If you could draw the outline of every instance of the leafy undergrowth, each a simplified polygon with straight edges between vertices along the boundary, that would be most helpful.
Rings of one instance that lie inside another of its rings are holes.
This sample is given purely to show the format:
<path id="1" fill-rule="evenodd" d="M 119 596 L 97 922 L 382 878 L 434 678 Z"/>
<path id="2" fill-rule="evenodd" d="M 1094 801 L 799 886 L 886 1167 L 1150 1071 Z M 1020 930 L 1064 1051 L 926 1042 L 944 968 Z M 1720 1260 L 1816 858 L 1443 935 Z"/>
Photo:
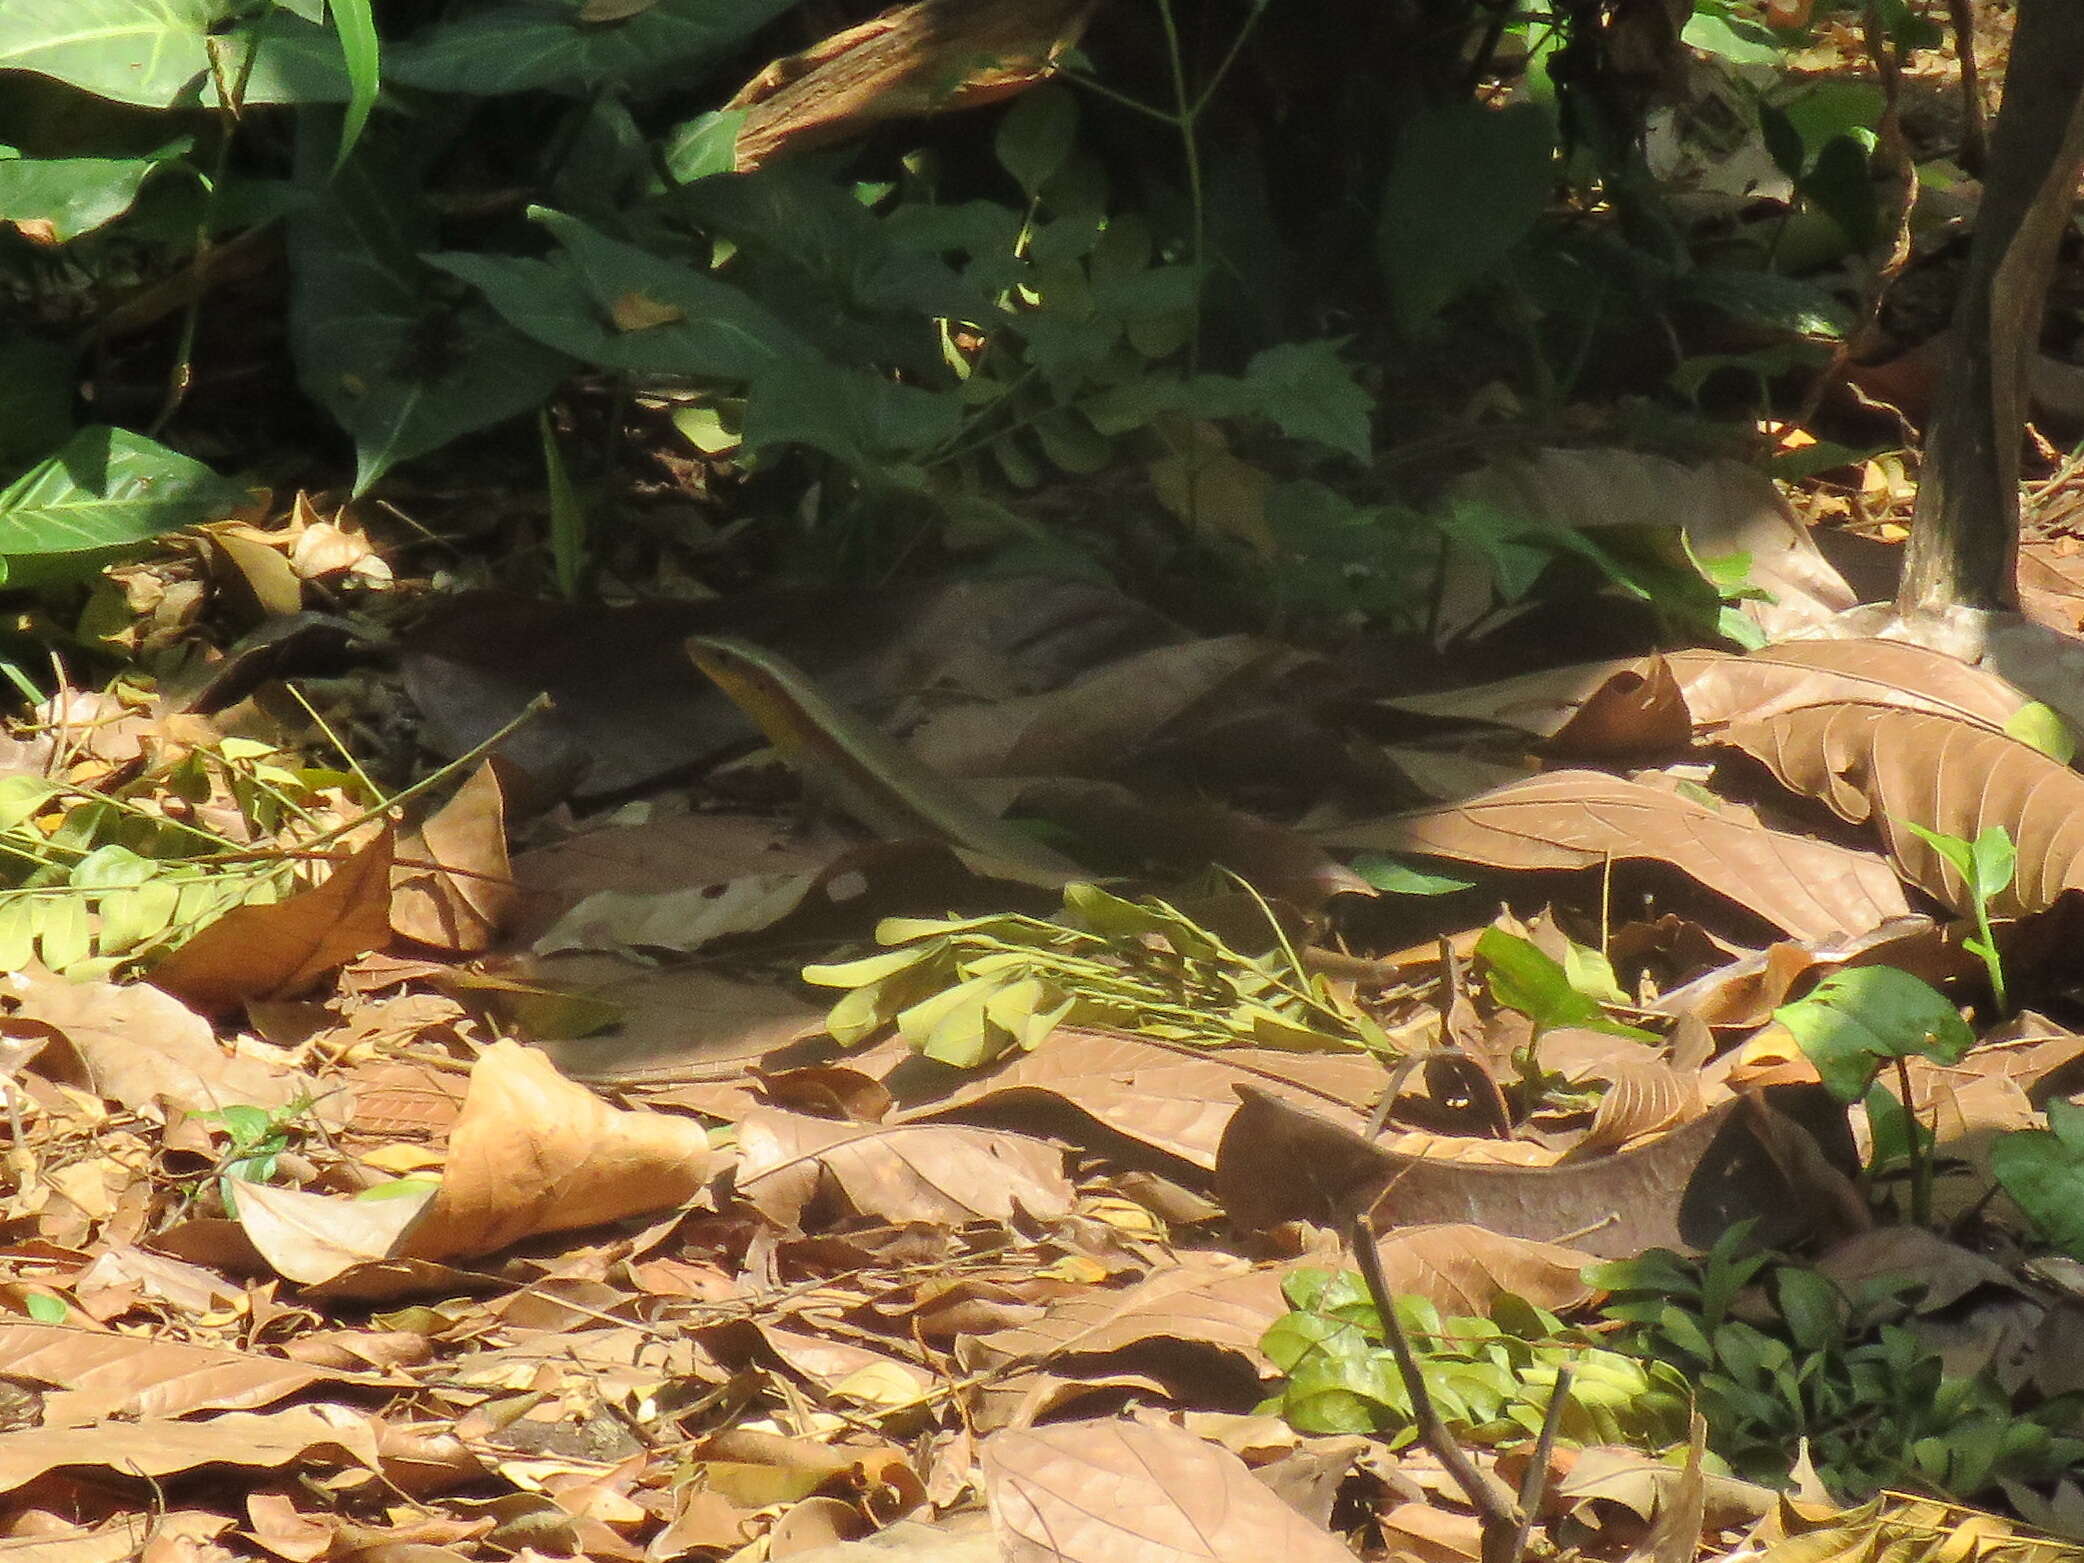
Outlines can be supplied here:
<path id="1" fill-rule="evenodd" d="M 285 715 L 174 716 L 122 691 L 52 701 L 20 735 L 6 831 L 8 1188 L 0 1483 L 20 1542 L 112 1559 L 142 1546 L 281 1558 L 796 1557 L 870 1536 L 932 1556 L 1496 1556 L 1498 1547 L 1609 1558 L 1946 1551 L 2069 1552 L 2012 1526 L 2078 1532 L 2084 1449 L 2066 1265 L 2083 1254 L 2084 1135 L 2064 1092 L 2084 1053 L 2061 949 L 2082 796 L 2059 714 L 1983 664 L 1858 632 L 1862 610 L 1763 483 L 1728 468 L 1687 541 L 1697 555 L 1746 554 L 1758 651 L 1660 651 L 1428 694 L 1264 640 L 1161 632 L 1122 652 L 1131 607 L 1030 578 L 921 597 L 910 624 L 964 624 L 903 746 L 886 742 L 788 655 L 817 661 L 814 615 L 710 666 L 804 780 L 899 842 L 720 801 L 759 765 L 585 820 L 510 821 L 504 770 L 468 750 L 408 796 L 300 758 Z M 1679 481 L 1648 457 L 1575 453 L 1505 470 L 1552 525 L 1592 526 L 1580 496 Z M 1079 677 L 1030 681 L 983 635 L 1017 602 L 1091 637 Z M 856 646 L 878 677 L 918 676 L 918 639 L 890 632 Z M 618 629 L 677 652 L 686 620 Z M 446 653 L 425 641 L 404 653 L 408 683 Z M 622 718 L 607 737 L 657 745 L 657 730 Z M 2054 703 L 2047 657 L 2018 676 Z"/>

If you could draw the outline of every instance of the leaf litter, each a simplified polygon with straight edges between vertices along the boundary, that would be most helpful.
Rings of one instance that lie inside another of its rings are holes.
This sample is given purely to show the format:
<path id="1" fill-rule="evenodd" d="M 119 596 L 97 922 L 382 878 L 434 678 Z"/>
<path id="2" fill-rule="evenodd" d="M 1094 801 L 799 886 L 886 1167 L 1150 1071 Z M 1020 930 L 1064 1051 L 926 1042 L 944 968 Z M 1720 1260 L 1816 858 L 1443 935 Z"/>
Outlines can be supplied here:
<path id="1" fill-rule="evenodd" d="M 1120 616 L 1046 675 L 974 631 L 936 662 L 916 635 L 850 654 L 852 690 L 936 697 L 882 706 L 904 761 L 783 681 L 751 723 L 713 707 L 714 731 L 786 735 L 806 786 L 855 816 L 805 825 L 720 790 L 523 823 L 504 760 L 452 767 L 442 796 L 391 807 L 355 775 L 118 696 L 54 701 L 0 786 L 0 836 L 23 866 L 0 910 L 16 959 L 0 999 L 10 1178 L 0 1210 L 0 1474 L 12 1530 L 97 1556 L 144 1524 L 160 1547 L 280 1557 L 847 1557 L 871 1533 L 949 1557 L 1345 1556 L 1366 1535 L 1398 1557 L 1476 1556 L 1495 1517 L 1430 1437 L 1291 1426 L 1271 1336 L 1363 1223 L 1389 1291 L 1473 1330 L 1535 1310 L 1585 1320 L 1606 1295 L 1587 1264 L 1717 1252 L 1735 1233 L 1815 1251 L 1845 1289 L 1954 1275 L 1941 1351 L 2036 1338 L 2052 1386 L 2062 1310 L 1988 1239 L 2026 1226 L 2034 1193 L 1991 1148 L 2027 1129 L 2035 1179 L 2070 1177 L 2059 1116 L 2084 1038 L 2030 1011 L 1994 1028 L 1960 872 L 1909 824 L 1966 840 L 2002 827 L 2019 867 L 1985 909 L 2027 989 L 2062 944 L 2078 785 L 2031 700 L 1988 669 L 1915 644 L 1857 636 L 1649 654 L 1421 695 L 1266 642 L 1147 634 Z M 1667 1506 L 1699 1516 L 1680 1556 L 1754 1545 L 1853 1550 L 1964 1521 L 1935 1500 L 1809 1505 L 1734 1481 L 1690 1454 L 1492 1432 L 1465 1457 L 1517 1484 L 1532 1452 L 1554 1464 L 1534 1524 L 1615 1560 Z M 1965 1056 L 1900 1058 L 1911 1111 L 1941 1149 L 1921 1206 L 1984 1240 L 1938 1253 L 1874 1222 L 1892 1120 L 1872 1101 L 1813 1133 L 1824 1086 L 1783 1015 L 1828 976 L 1882 964 L 1946 985 L 1984 1036 Z M 1772 497 L 1711 472 L 1691 546 L 1750 552 L 1780 593 L 1770 632 L 1841 617 L 1850 597 Z M 1672 473 L 1577 452 L 1493 480 L 1558 523 L 1587 524 L 1587 485 L 1648 498 Z M 306 520 L 287 562 L 301 577 L 373 568 L 355 529 Z M 1338 760 L 1318 787 L 1236 735 L 1274 729 Z M 281 585 L 250 537 L 218 539 L 257 594 Z M 2022 1512 L 2059 1525 L 2074 1488 L 2005 1490 Z M 743 627 L 680 614 L 649 643 Z M 1082 863 L 1074 879 L 1004 870 L 1006 858 Z M 1983 1515 L 1992 1552 L 2038 1546 Z"/>

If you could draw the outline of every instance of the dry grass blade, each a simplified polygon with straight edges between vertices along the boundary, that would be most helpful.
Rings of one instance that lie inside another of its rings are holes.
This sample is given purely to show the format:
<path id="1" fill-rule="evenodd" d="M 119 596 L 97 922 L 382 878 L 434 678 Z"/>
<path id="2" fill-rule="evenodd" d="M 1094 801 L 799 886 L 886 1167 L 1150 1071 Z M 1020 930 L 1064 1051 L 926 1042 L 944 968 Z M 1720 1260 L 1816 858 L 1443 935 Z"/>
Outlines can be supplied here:
<path id="1" fill-rule="evenodd" d="M 1847 821 L 1874 823 L 1901 875 L 1960 913 L 1973 910 L 1957 873 L 1903 825 L 1905 820 L 1970 841 L 1990 826 L 2003 826 L 2018 849 L 2017 877 L 1989 905 L 1992 916 L 2011 917 L 2046 909 L 2064 889 L 2084 888 L 2084 776 L 1999 732 L 1951 717 L 1867 704 L 1844 704 L 1804 709 L 1762 721 L 1738 723 L 1723 738 L 1761 760 L 1785 786 L 1821 801 Z"/>
<path id="2" fill-rule="evenodd" d="M 1328 829 L 1322 835 L 1336 846 L 1423 854 L 1516 869 L 1580 869 L 1620 860 L 1661 860 L 1799 938 L 1819 938 L 1871 928 L 1910 910 L 1894 874 L 1877 858 L 1823 842 L 1773 831 L 1737 809 L 1720 810 L 1675 792 L 1593 771 L 1563 770 L 1512 783 L 1455 804 Z"/>

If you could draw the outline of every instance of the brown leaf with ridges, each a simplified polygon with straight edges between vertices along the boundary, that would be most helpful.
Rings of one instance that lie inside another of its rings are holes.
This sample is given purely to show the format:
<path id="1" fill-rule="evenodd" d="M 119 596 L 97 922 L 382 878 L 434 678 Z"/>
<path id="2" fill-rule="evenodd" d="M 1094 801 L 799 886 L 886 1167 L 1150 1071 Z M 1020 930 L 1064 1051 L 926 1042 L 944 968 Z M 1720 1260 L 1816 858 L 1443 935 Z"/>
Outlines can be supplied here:
<path id="1" fill-rule="evenodd" d="M 1410 852 L 1515 869 L 1582 869 L 1618 860 L 1659 860 L 1798 937 L 1815 938 L 1870 928 L 1910 910 L 1895 877 L 1878 858 L 1813 839 L 1772 831 L 1738 808 L 1717 809 L 1680 793 L 1594 771 L 1564 770 L 1527 778 L 1449 805 L 1324 829 L 1322 837 L 1340 848 Z"/>
<path id="2" fill-rule="evenodd" d="M 2084 888 L 2084 776 L 2021 742 L 1969 721 L 1869 704 L 1841 704 L 1809 708 L 1731 727 L 1722 739 L 1761 760 L 1785 786 L 1822 802 L 1848 822 L 1873 822 L 1900 874 L 1961 914 L 1974 910 L 1959 876 L 1934 849 L 1905 828 L 1905 820 L 1970 842 L 1991 825 L 2004 827 L 2018 850 L 2014 882 L 1990 900 L 1991 915 L 2010 918 L 2045 909 L 2066 889 Z"/>

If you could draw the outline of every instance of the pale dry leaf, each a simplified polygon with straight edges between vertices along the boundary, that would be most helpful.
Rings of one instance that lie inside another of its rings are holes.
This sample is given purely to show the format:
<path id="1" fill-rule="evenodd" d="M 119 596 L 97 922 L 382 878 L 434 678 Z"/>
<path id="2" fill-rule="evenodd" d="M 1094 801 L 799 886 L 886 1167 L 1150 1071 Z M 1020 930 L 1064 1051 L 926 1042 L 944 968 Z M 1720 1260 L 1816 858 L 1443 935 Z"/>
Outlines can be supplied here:
<path id="1" fill-rule="evenodd" d="M 167 1108 L 178 1114 L 204 1112 L 240 1104 L 277 1109 L 312 1093 L 312 1082 L 299 1071 L 219 1046 L 207 1021 L 171 994 L 143 984 L 118 985 L 104 981 L 74 983 L 47 973 L 21 972 L 9 977 L 6 990 L 15 998 L 15 1019 L 46 1025 L 64 1037 L 84 1072 L 87 1088 L 134 1111 L 159 1118 Z M 52 1055 L 45 1053 L 41 1066 L 52 1068 Z"/>
<path id="2" fill-rule="evenodd" d="M 460 1118 L 452 1131 L 450 1155 L 439 1195 L 405 1245 L 405 1253 L 422 1259 L 488 1253 L 535 1233 L 572 1229 L 684 1204 L 703 1188 L 709 1165 L 708 1135 L 695 1120 L 655 1112 L 619 1110 L 558 1073 L 546 1054 L 514 1042 L 502 1040 L 476 1060 Z"/>
<path id="3" fill-rule="evenodd" d="M 1879 858 L 1806 837 L 1770 830 L 1741 809 L 1718 809 L 1681 793 L 1588 770 L 1561 770 L 1509 783 L 1454 804 L 1326 828 L 1316 833 L 1341 848 L 1412 852 L 1505 868 L 1593 869 L 1615 860 L 1651 859 L 1668 863 L 1715 892 L 1799 937 L 1816 938 L 1869 929 L 1910 910 L 1895 876 Z"/>
<path id="4" fill-rule="evenodd" d="M 1352 1563 L 1352 1552 L 1334 1536 L 1312 1525 L 1256 1481 L 1242 1460 L 1220 1447 L 1167 1424 L 1104 1419 L 997 1432 L 980 1447 L 987 1501 L 1006 1563 L 1264 1563 Z"/>
<path id="5" fill-rule="evenodd" d="M 367 1415 L 339 1406 L 303 1406 L 275 1412 L 226 1412 L 201 1422 L 162 1420 L 134 1423 L 106 1422 L 91 1428 L 65 1429 L 34 1428 L 0 1434 L 0 1492 L 12 1492 L 48 1472 L 68 1468 L 119 1473 L 129 1477 L 163 1477 L 209 1465 L 275 1469 L 305 1461 L 334 1466 L 352 1464 L 377 1469 L 377 1444 Z"/>
<path id="6" fill-rule="evenodd" d="M 1717 728 L 1738 720 L 1757 720 L 1803 707 L 1857 700 L 1952 715 L 2002 730 L 2029 702 L 2029 697 L 1998 675 L 1939 651 L 1903 641 L 1875 638 L 1788 641 L 1760 648 L 1741 656 L 1702 650 L 1677 651 L 1668 658 L 1696 728 Z"/>
<path id="7" fill-rule="evenodd" d="M 0 1323 L 0 1373 L 30 1377 L 63 1386 L 45 1397 L 42 1423 L 50 1428 L 84 1426 L 112 1417 L 139 1422 L 178 1417 L 200 1410 L 251 1410 L 294 1395 L 320 1381 L 383 1382 L 381 1375 L 343 1374 L 320 1366 L 170 1340 L 22 1321 Z"/>
<path id="8" fill-rule="evenodd" d="M 242 1182 L 235 1189 L 238 1222 L 256 1249 L 278 1274 L 308 1287 L 330 1282 L 357 1265 L 395 1257 L 404 1233 L 432 1202 L 436 1188 L 431 1184 L 409 1194 L 371 1200 L 324 1195 Z"/>
<path id="9" fill-rule="evenodd" d="M 1062 1170 L 1062 1154 L 1045 1142 L 1012 1133 L 930 1123 L 860 1125 L 764 1109 L 748 1114 L 739 1124 L 738 1190 L 771 1219 L 793 1227 L 827 1175 L 859 1213 L 896 1221 L 923 1221 L 957 1225 L 980 1219 L 1008 1221 L 1018 1209 L 1043 1220 L 1069 1213 L 1072 1189 Z"/>
<path id="10" fill-rule="evenodd" d="M 401 838 L 392 872 L 390 923 L 394 931 L 421 944 L 453 953 L 476 954 L 490 948 L 518 897 L 507 854 L 503 793 L 495 762 L 488 760 L 417 830 Z"/>
<path id="11" fill-rule="evenodd" d="M 1175 1265 L 1155 1271 L 1127 1289 L 1095 1289 L 1052 1302 L 1039 1320 L 965 1338 L 961 1349 L 965 1366 L 973 1371 L 1017 1362 L 1044 1363 L 1068 1354 L 1109 1354 L 1151 1340 L 1171 1339 L 1233 1353 L 1261 1372 L 1270 1370 L 1258 1347 L 1266 1329 L 1289 1310 L 1281 1291 L 1282 1272 L 1276 1268 L 1249 1268 L 1236 1261 L 1183 1257 Z"/>
<path id="12" fill-rule="evenodd" d="M 388 825 L 371 842 L 349 854 L 322 883 L 272 904 L 239 906 L 203 929 L 150 972 L 151 982 L 207 1013 L 219 1013 L 249 998 L 292 998 L 327 973 L 362 954 L 383 947 L 390 939 L 389 912 L 393 835 Z"/>
<path id="13" fill-rule="evenodd" d="M 1952 717 L 1868 704 L 1840 704 L 1807 708 L 1761 721 L 1733 724 L 1721 739 L 1761 760 L 1785 786 L 1823 802 L 1844 820 L 1875 825 L 1901 875 L 1961 914 L 1974 910 L 1958 872 L 1905 826 L 1906 820 L 1970 842 L 1991 826 L 2003 827 L 2017 849 L 2017 876 L 1988 903 L 1991 916 L 2014 917 L 2046 909 L 2065 889 L 2084 888 L 2084 777 L 2029 746 L 1988 728 Z"/>

